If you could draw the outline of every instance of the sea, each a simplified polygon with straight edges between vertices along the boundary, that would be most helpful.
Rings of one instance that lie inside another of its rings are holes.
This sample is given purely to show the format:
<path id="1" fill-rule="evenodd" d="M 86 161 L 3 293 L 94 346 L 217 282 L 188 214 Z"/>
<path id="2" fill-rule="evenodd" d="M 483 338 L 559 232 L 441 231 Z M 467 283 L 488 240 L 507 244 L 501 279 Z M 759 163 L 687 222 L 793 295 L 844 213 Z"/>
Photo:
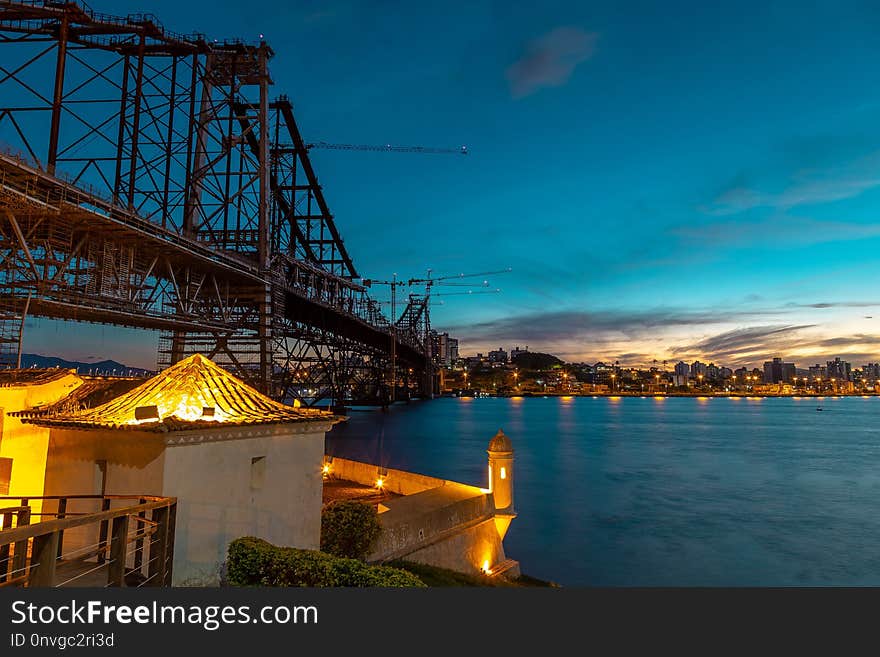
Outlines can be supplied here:
<path id="1" fill-rule="evenodd" d="M 327 453 L 481 486 L 487 486 L 487 443 L 500 428 L 510 437 L 515 451 L 514 474 L 516 517 L 504 541 L 507 557 L 519 560 L 523 573 L 568 587 L 623 586 L 880 586 L 880 397 L 775 398 L 617 397 L 486 398 L 445 398 L 396 405 L 388 410 L 354 410 L 327 435 Z"/>

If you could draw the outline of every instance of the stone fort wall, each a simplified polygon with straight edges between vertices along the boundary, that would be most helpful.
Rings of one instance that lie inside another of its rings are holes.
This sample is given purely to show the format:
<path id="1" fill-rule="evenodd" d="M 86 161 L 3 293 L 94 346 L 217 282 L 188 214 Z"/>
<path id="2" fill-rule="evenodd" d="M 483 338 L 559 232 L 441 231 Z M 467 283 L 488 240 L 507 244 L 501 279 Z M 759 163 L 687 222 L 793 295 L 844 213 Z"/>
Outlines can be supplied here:
<path id="1" fill-rule="evenodd" d="M 375 465 L 334 457 L 332 461 L 332 475 L 338 478 L 373 487 L 381 474 L 385 490 L 403 497 L 391 496 L 380 505 L 379 521 L 383 531 L 367 561 L 378 563 L 399 559 L 413 561 L 473 574 L 507 561 L 494 518 L 495 512 L 493 497 L 486 489 L 400 470 L 382 469 Z"/>

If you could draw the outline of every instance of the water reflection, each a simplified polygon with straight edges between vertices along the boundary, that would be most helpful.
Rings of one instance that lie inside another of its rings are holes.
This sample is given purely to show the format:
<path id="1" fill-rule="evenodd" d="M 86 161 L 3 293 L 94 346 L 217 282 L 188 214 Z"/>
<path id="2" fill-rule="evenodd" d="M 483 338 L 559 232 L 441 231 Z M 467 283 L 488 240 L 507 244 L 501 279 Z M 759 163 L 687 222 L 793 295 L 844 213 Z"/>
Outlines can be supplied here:
<path id="1" fill-rule="evenodd" d="M 788 398 L 748 398 L 746 404 L 672 397 L 616 398 L 443 399 L 394 407 L 389 413 L 352 411 L 350 422 L 336 426 L 327 436 L 327 452 L 484 486 L 486 444 L 501 427 L 515 444 L 518 518 L 512 524 L 505 545 L 508 555 L 521 561 L 525 572 L 571 585 L 880 585 L 874 547 L 880 543 L 880 514 L 876 513 L 880 483 L 880 443 L 875 439 L 880 405 L 860 397 L 836 398 L 835 412 L 815 413 L 815 405 Z"/>

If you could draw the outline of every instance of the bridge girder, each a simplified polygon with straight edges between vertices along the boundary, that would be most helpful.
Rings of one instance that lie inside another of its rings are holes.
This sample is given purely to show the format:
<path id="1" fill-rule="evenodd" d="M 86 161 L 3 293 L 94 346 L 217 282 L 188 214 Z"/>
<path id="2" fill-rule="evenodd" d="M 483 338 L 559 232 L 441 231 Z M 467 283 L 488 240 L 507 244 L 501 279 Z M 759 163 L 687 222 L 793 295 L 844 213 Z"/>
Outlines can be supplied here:
<path id="1" fill-rule="evenodd" d="M 73 3 L 31 2 L 0 2 L 0 104 L 0 141 L 10 148 L 0 159 L 0 325 L 16 322 L 27 298 L 31 315 L 161 330 L 159 366 L 168 365 L 197 350 L 206 352 L 259 387 L 280 397 L 291 396 L 290 373 L 308 367 L 335 401 L 343 400 L 356 387 L 380 391 L 394 332 L 362 285 L 328 206 L 286 96 L 270 100 L 272 49 L 264 42 L 253 44 L 171 33 L 151 15 L 108 16 Z M 423 371 L 428 365 L 426 322 L 422 336 L 409 329 L 396 339 L 399 367 Z M 0 330 L 0 361 L 9 359 L 8 331 Z"/>

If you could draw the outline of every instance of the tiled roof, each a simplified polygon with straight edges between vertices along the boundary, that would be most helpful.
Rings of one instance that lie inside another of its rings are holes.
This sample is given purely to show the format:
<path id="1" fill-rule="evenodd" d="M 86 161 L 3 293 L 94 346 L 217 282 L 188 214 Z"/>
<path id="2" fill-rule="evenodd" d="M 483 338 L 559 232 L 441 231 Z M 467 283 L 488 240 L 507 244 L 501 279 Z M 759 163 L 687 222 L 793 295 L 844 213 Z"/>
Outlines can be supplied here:
<path id="1" fill-rule="evenodd" d="M 489 444 L 488 451 L 495 452 L 509 452 L 513 451 L 512 445 L 510 439 L 505 435 L 501 429 L 499 429 L 495 436 L 491 440 Z"/>
<path id="2" fill-rule="evenodd" d="M 92 408 L 114 399 L 120 395 L 125 393 L 142 383 L 145 379 L 133 378 L 101 377 L 81 375 L 76 375 L 82 380 L 82 384 L 77 387 L 66 396 L 52 403 L 23 410 L 8 413 L 11 417 L 30 418 L 64 415 Z"/>
<path id="3" fill-rule="evenodd" d="M 73 370 L 62 368 L 22 368 L 20 369 L 10 369 L 0 370 L 0 387 L 14 387 L 30 385 L 40 385 L 54 381 L 72 373 Z"/>
<path id="4" fill-rule="evenodd" d="M 175 431 L 218 426 L 272 424 L 309 421 L 336 421 L 343 419 L 325 411 L 288 406 L 275 401 L 255 390 L 202 355 L 196 354 L 166 369 L 137 387 L 108 402 L 92 408 L 75 412 L 23 419 L 24 422 L 49 426 L 62 426 L 84 428 L 112 428 L 154 431 Z"/>

